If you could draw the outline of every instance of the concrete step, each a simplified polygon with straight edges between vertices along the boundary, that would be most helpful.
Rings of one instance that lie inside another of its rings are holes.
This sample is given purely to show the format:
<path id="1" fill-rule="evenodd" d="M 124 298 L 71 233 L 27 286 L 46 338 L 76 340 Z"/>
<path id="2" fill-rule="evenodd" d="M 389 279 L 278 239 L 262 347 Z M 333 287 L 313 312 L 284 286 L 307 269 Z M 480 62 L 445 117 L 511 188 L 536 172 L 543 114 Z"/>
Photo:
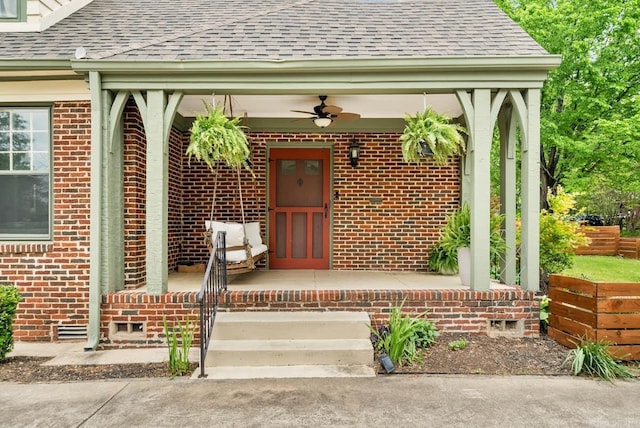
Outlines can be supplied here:
<path id="1" fill-rule="evenodd" d="M 297 365 L 293 366 L 254 366 L 232 367 L 227 366 L 219 367 L 205 367 L 206 378 L 214 380 L 231 379 L 256 379 L 279 378 L 325 378 L 348 377 L 375 377 L 376 374 L 373 366 L 361 365 L 349 365 L 345 366 L 335 365 Z M 197 369 L 192 376 L 193 379 L 197 379 L 201 371 Z"/>
<path id="2" fill-rule="evenodd" d="M 315 340 L 311 339 L 281 340 L 213 340 L 210 344 L 206 360 L 206 367 L 235 366 L 278 366 L 301 365 L 367 365 L 373 363 L 373 349 L 370 340 L 366 339 L 327 339 Z"/>
<path id="3" fill-rule="evenodd" d="M 266 340 L 279 339 L 335 339 L 366 338 L 370 336 L 368 313 L 362 312 L 227 312 L 219 312 L 216 317 L 213 333 L 214 340 L 238 340 L 242 339 L 255 340 L 262 339 Z"/>

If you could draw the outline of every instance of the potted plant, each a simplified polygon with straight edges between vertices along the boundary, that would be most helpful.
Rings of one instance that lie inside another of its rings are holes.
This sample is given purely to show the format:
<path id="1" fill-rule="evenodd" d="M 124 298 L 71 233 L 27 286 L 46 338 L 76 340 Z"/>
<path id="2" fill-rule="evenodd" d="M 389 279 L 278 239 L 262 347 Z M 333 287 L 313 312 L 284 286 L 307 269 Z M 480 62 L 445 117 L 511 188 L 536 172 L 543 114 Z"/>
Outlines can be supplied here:
<path id="1" fill-rule="evenodd" d="M 442 267 L 458 269 L 463 285 L 470 286 L 470 256 L 471 234 L 471 218 L 469 206 L 464 204 L 447 218 L 447 223 L 442 231 L 440 239 L 430 254 L 436 256 L 432 264 L 431 258 L 429 264 L 431 269 L 437 268 L 442 273 Z M 492 214 L 490 221 L 490 258 L 492 263 L 496 263 L 506 248 L 506 244 L 501 232 L 503 216 L 498 214 Z"/>
<path id="2" fill-rule="evenodd" d="M 424 112 L 405 116 L 406 127 L 401 137 L 403 158 L 407 162 L 420 162 L 427 156 L 432 156 L 435 162 L 440 165 L 446 164 L 451 156 L 463 154 L 465 150 L 465 141 L 462 134 L 466 134 L 466 129 L 460 125 L 452 123 L 449 117 L 439 114 L 431 108 L 427 108 Z"/>
<path id="3" fill-rule="evenodd" d="M 214 170 L 216 163 L 220 161 L 234 170 L 243 166 L 251 172 L 248 162 L 250 152 L 247 138 L 240 123 L 241 118 L 229 118 L 225 116 L 223 107 L 206 106 L 206 114 L 202 115 L 198 114 L 192 124 L 190 143 L 186 151 L 189 158 L 193 157 L 206 163 L 210 169 Z"/>

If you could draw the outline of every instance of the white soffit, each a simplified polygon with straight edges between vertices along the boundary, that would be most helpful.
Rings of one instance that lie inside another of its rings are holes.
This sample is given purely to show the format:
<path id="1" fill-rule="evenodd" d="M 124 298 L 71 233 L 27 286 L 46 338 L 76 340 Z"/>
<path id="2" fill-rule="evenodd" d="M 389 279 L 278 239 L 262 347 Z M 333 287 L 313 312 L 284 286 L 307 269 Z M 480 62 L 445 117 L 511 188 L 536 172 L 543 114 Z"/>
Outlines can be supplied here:
<path id="1" fill-rule="evenodd" d="M 402 118 L 407 114 L 413 114 L 424 109 L 425 103 L 425 97 L 420 94 L 399 94 L 395 95 L 329 95 L 325 103 L 341 107 L 344 112 L 359 113 L 362 118 Z M 305 114 L 292 112 L 291 110 L 300 110 L 312 112 L 314 106 L 321 104 L 318 95 L 232 95 L 231 100 L 234 116 L 242 116 L 246 113 L 249 117 L 260 118 L 304 118 Z M 427 94 L 426 99 L 426 105 L 432 107 L 438 112 L 453 118 L 461 116 L 463 112 L 455 94 Z M 212 96 L 189 95 L 184 97 L 177 111 L 184 117 L 192 117 L 204 111 L 204 103 L 211 104 L 213 100 Z M 215 95 L 215 104 L 219 106 L 224 103 L 224 96 Z M 227 113 L 229 103 L 227 100 Z"/>

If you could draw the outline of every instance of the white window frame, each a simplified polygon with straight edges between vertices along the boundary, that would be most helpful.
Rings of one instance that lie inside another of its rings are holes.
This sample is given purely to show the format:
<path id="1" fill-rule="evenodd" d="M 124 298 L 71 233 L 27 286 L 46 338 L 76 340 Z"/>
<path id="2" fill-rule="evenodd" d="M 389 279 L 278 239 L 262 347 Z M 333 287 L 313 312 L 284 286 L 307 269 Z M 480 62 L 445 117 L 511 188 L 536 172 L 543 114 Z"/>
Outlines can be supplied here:
<path id="1" fill-rule="evenodd" d="M 16 17 L 4 17 L 0 16 L 0 22 L 26 22 L 26 0 L 0 0 L 0 6 L 2 6 L 2 3 L 15 1 L 16 5 Z"/>
<path id="2" fill-rule="evenodd" d="M 4 170 L 0 170 L 0 175 L 7 176 L 32 175 L 48 175 L 48 218 L 47 233 L 42 234 L 34 233 L 24 233 L 18 234 L 0 233 L 0 242 L 51 241 L 53 236 L 53 206 L 54 200 L 53 187 L 53 109 L 51 105 L 40 105 L 0 105 L 0 112 L 8 111 L 12 112 L 24 110 L 38 110 L 46 112 L 48 123 L 48 170 Z M 30 167 L 33 168 L 33 160 Z M 0 196 L 2 193 L 2 189 L 0 189 Z M 33 148 L 29 151 L 33 153 Z"/>

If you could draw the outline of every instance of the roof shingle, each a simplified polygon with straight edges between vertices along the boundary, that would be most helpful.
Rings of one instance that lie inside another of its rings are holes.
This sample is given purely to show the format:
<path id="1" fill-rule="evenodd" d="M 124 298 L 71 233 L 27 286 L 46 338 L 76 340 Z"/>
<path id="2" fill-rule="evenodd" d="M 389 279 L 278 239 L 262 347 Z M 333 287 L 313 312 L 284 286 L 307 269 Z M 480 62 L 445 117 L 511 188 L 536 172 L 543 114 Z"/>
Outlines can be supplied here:
<path id="1" fill-rule="evenodd" d="M 140 0 L 124 2 L 120 0 L 95 0 L 89 5 L 41 33 L 0 33 L 0 59 L 71 59 L 77 47 L 84 46 L 90 58 L 113 60 L 213 60 L 217 59 L 258 60 L 364 57 L 497 56 L 546 55 L 545 51 L 490 0 L 251 0 L 229 1 L 193 0 Z"/>

